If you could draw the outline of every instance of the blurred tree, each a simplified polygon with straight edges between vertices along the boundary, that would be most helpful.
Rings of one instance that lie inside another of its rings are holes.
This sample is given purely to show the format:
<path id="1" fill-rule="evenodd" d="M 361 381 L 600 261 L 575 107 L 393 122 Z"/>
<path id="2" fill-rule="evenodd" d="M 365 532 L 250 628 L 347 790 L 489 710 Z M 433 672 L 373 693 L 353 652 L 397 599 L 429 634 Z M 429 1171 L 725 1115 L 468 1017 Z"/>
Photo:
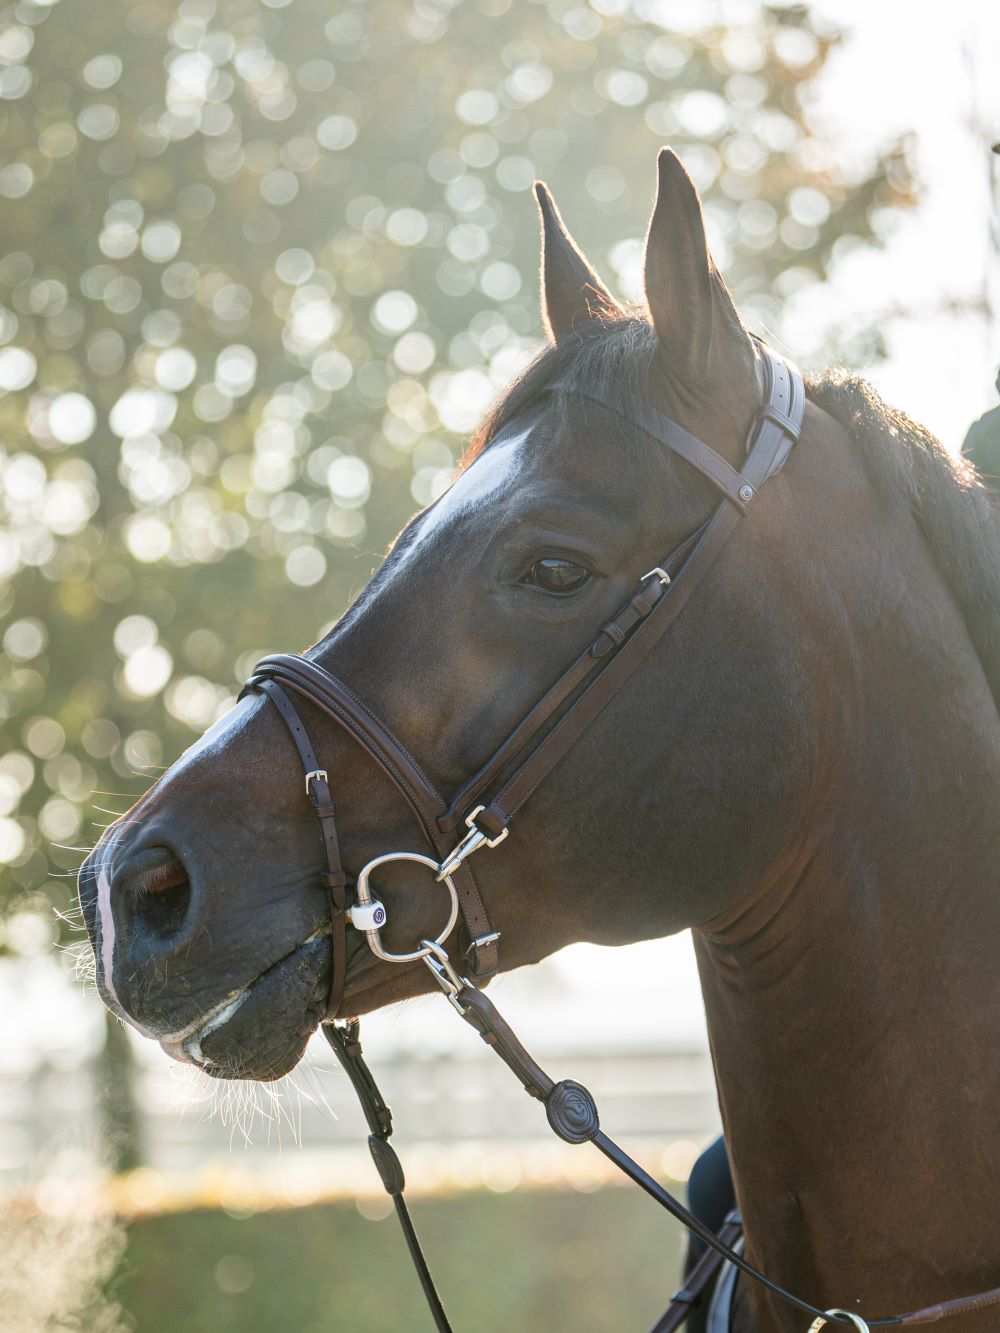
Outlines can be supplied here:
<path id="1" fill-rule="evenodd" d="M 134 1075 L 128 1033 L 123 1024 L 109 1011 L 105 1011 L 105 1045 L 94 1066 L 94 1089 L 101 1123 L 103 1158 L 103 1167 L 114 1172 L 133 1170 L 143 1162 L 143 1138 L 140 1117 L 134 1094 Z"/>
<path id="2" fill-rule="evenodd" d="M 841 248 L 879 242 L 889 211 L 914 199 L 903 145 L 848 166 L 811 126 L 810 91 L 840 35 L 808 6 L 762 6 L 754 0 L 417 0 L 332 4 L 327 0 L 135 0 L 123 7 L 16 0 L 0 20 L 0 180 L 5 225 L 0 267 L 0 725 L 1 912 L 12 918 L 72 910 L 72 870 L 94 835 L 95 812 L 123 810 L 159 764 L 168 762 L 229 704 L 249 665 L 266 649 L 303 647 L 340 613 L 406 515 L 441 492 L 465 434 L 493 395 L 537 348 L 535 175 L 547 177 L 581 240 L 628 297 L 638 297 L 642 234 L 658 144 L 674 143 L 702 188 L 715 251 L 752 319 L 780 330 L 780 298 L 822 279 Z M 38 931 L 8 930 L 9 948 Z"/>

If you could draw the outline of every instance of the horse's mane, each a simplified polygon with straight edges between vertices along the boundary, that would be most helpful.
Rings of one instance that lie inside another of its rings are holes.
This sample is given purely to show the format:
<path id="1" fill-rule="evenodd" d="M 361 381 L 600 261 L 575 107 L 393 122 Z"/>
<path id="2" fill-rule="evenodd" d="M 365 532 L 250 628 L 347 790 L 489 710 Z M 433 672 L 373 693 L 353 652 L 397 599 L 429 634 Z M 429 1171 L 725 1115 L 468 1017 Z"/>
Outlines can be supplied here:
<path id="1" fill-rule="evenodd" d="M 1000 707 L 1000 494 L 984 486 L 976 471 L 963 459 L 950 454 L 929 431 L 883 401 L 870 384 L 861 377 L 840 370 L 807 377 L 807 396 L 857 439 L 872 482 L 886 497 L 895 498 L 911 512 L 934 560 L 961 611 L 995 699 Z M 543 350 L 493 406 L 468 447 L 461 466 L 468 466 L 513 417 L 533 407 L 553 384 L 571 374 L 582 382 L 642 394 L 657 347 L 656 334 L 641 308 L 632 308 L 584 323 L 572 338 Z"/>
<path id="2" fill-rule="evenodd" d="M 807 377 L 807 396 L 843 426 L 860 443 L 862 456 L 873 482 L 884 495 L 900 499 L 911 512 L 939 571 L 961 611 L 995 700 L 1000 708 L 1000 499 L 965 459 L 949 453 L 932 433 L 883 401 L 871 385 L 860 377 L 840 370 Z"/>

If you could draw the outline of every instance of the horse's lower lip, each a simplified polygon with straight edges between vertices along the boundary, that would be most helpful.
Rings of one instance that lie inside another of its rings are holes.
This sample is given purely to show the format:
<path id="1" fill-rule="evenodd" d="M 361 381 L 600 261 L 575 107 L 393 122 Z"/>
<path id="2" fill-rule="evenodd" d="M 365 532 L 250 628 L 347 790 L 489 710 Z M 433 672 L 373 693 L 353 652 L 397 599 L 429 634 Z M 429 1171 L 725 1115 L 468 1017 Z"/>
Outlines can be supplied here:
<path id="1" fill-rule="evenodd" d="M 280 992 L 281 983 L 286 980 L 292 990 L 302 990 L 294 985 L 296 974 L 302 973 L 304 966 L 318 957 L 320 961 L 324 959 L 328 948 L 327 930 L 321 928 L 286 955 L 271 965 L 216 1009 L 195 1030 L 176 1037 L 161 1038 L 159 1043 L 163 1051 L 174 1060 L 211 1070 L 221 1062 L 202 1050 L 202 1045 L 210 1038 L 222 1037 L 244 1006 L 263 992 Z M 303 1018 L 311 1006 L 307 1005 L 302 1014 Z M 276 1015 L 279 1027 L 282 1015 Z M 275 996 L 271 994 L 267 997 L 274 1001 Z"/>
<path id="2" fill-rule="evenodd" d="M 182 1063 L 190 1063 L 189 1057 L 185 1054 L 183 1042 L 167 1039 L 160 1039 L 159 1044 L 164 1052 L 173 1059 Z"/>
<path id="3" fill-rule="evenodd" d="M 200 1044 L 202 1039 L 210 1033 L 225 1025 L 249 994 L 260 978 L 259 977 L 235 995 L 220 1009 L 206 1020 L 193 1032 L 181 1038 L 161 1038 L 159 1044 L 164 1052 L 173 1059 L 179 1062 L 202 1066 L 204 1061 L 200 1057 Z"/>

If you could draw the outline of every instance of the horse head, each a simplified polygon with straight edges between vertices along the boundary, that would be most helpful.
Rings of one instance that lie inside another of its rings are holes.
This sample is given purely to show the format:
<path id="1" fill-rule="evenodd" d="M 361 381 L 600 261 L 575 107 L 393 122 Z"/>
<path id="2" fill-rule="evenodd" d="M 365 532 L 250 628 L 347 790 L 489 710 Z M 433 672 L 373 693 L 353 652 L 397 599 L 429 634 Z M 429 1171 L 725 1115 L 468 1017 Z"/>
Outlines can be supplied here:
<path id="1" fill-rule="evenodd" d="M 706 478 L 625 418 L 572 387 L 603 387 L 668 415 L 738 468 L 762 398 L 763 360 L 710 256 L 697 192 L 674 153 L 664 149 L 646 245 L 646 308 L 619 306 L 575 246 L 544 186 L 536 189 L 542 220 L 542 311 L 549 344 L 488 414 L 447 492 L 409 523 L 360 597 L 306 657 L 334 674 L 394 732 L 440 793 L 459 790 L 630 595 L 644 574 L 701 529 L 719 501 Z M 476 882 L 500 939 L 500 967 L 529 964 L 576 940 L 621 944 L 707 924 L 736 909 L 793 843 L 815 793 L 818 749 L 831 721 L 829 697 L 815 687 L 837 611 L 821 636 L 808 631 L 818 601 L 828 597 L 821 571 L 848 559 L 856 533 L 844 517 L 835 531 L 824 514 L 868 513 L 858 469 L 835 467 L 816 451 L 809 502 L 792 505 L 784 473 L 767 487 L 686 610 L 630 680 L 526 802 L 511 837 L 476 861 Z M 80 871 L 80 890 L 103 998 L 116 1012 L 171 1053 L 219 1076 L 278 1077 L 294 1065 L 324 1013 L 332 976 L 328 906 L 318 875 L 323 851 L 289 731 L 265 697 L 250 693 L 193 745 L 103 837 Z M 349 878 L 383 852 L 428 850 L 398 787 L 346 731 L 305 701 L 301 710 L 336 804 L 340 851 Z M 439 929 L 448 907 L 442 884 L 418 863 L 398 861 L 379 874 L 378 896 L 388 908 L 387 944 L 402 951 Z M 426 968 L 384 963 L 350 930 L 342 1011 L 357 1015 L 433 986 Z M 456 930 L 453 958 L 467 946 Z"/>

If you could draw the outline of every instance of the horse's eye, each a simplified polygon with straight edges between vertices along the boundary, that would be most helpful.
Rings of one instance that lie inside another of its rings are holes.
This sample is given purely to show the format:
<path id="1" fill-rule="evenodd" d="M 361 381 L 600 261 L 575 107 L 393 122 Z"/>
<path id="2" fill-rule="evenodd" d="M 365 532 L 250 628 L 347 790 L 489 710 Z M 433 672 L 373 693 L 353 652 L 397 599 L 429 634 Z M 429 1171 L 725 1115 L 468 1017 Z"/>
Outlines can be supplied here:
<path id="1" fill-rule="evenodd" d="M 563 594 L 577 591 L 589 580 L 590 574 L 587 569 L 569 560 L 558 558 L 545 558 L 534 562 L 523 581 L 550 593 Z"/>

